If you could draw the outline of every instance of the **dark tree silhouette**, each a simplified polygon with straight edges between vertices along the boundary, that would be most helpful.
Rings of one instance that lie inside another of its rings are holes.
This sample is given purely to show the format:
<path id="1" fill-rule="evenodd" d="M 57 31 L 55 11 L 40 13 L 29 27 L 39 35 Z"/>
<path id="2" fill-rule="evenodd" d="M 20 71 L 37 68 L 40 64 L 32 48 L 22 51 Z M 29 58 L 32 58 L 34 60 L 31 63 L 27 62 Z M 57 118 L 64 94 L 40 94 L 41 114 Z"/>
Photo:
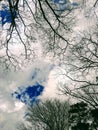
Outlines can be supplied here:
<path id="1" fill-rule="evenodd" d="M 74 104 L 70 106 L 69 115 L 69 125 L 70 125 L 72 130 L 90 130 L 94 129 L 92 130 L 97 130 L 98 128 L 98 122 L 96 122 L 97 120 L 96 121 L 97 114 L 97 112 L 98 114 L 97 109 L 94 109 L 90 108 L 88 104 L 84 102 L 81 102 Z M 96 113 L 96 116 L 93 114 Z"/>

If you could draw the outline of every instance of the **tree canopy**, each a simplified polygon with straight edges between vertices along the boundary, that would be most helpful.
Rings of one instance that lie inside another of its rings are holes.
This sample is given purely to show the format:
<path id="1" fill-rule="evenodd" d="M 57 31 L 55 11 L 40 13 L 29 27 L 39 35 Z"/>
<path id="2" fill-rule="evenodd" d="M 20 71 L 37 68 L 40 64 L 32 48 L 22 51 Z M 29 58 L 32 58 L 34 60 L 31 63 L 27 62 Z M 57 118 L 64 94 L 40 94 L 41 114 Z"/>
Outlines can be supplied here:
<path id="1" fill-rule="evenodd" d="M 96 119 L 97 115 L 98 114 L 97 109 L 95 109 L 89 108 L 88 104 L 82 101 L 82 102 L 77 103 L 70 106 L 69 115 L 69 123 L 71 127 L 72 130 L 90 130 L 94 129 L 92 130 L 97 130 L 98 126 L 98 123 Z M 96 116 L 93 114 L 96 113 Z"/>
<path id="2" fill-rule="evenodd" d="M 21 125 L 19 126 L 24 126 L 24 128 L 23 129 L 20 130 L 24 130 L 25 127 L 27 129 L 32 128 L 30 129 L 39 130 L 37 129 L 42 130 L 64 130 L 68 129 L 69 125 L 68 127 L 68 112 L 69 106 L 68 102 L 62 101 L 60 101 L 56 99 L 57 100 L 47 100 L 38 104 L 34 105 L 33 106 L 28 108 L 26 116 L 26 119 L 28 123 L 27 128 L 26 125 L 19 124 Z"/>

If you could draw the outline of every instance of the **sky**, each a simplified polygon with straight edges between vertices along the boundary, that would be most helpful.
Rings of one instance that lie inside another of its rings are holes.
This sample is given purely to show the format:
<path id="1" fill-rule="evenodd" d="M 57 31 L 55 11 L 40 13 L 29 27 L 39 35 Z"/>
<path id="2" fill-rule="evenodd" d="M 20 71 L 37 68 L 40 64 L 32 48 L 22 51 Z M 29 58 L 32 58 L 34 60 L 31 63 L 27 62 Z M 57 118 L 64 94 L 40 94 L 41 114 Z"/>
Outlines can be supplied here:
<path id="1" fill-rule="evenodd" d="M 25 63 L 21 70 L 16 71 L 10 70 L 12 71 L 5 70 L 4 72 L 1 65 L 0 68 L 0 130 L 6 130 L 10 129 L 12 130 L 16 130 L 16 126 L 18 121 L 22 121 L 24 119 L 25 111 L 28 105 L 31 105 L 42 100 L 46 99 L 57 98 L 62 99 L 66 97 L 58 95 L 59 91 L 58 92 L 58 87 L 57 83 L 62 81 L 62 83 L 69 82 L 69 79 L 65 78 L 61 75 L 60 74 L 62 71 L 65 72 L 65 69 L 62 68 L 58 62 L 52 62 L 49 57 L 43 57 L 41 49 L 40 42 L 38 41 L 33 47 L 33 48 L 38 55 L 38 57 L 31 62 L 30 63 L 26 62 Z M 96 17 L 94 11 L 98 12 L 96 11 L 98 10 L 92 10 L 90 13 L 86 11 L 91 7 L 91 5 L 93 4 L 89 3 L 88 9 L 83 9 L 85 10 L 79 9 L 76 13 L 78 20 L 77 25 L 74 29 L 74 35 L 76 35 L 89 28 L 94 24 L 93 21 L 92 17 Z M 0 17 L 1 21 L 0 26 L 4 29 L 11 21 L 11 20 L 8 8 L 3 5 L 1 10 L 1 6 L 0 8 Z M 13 46 L 11 46 L 12 51 L 19 54 L 19 50 L 21 50 L 22 46 L 17 44 Z M 3 55 L 4 51 L 5 50 L 0 50 L 0 56 Z M 71 0 L 71 2 L 79 2 L 79 0 Z M 55 0 L 54 2 L 58 3 L 61 0 Z M 1 36 L 3 37 L 2 40 L 5 36 L 5 35 Z M 88 20 L 88 15 L 90 16 Z M 17 17 L 17 14 L 14 16 Z"/>
<path id="2" fill-rule="evenodd" d="M 59 71 L 58 66 L 57 66 L 46 61 L 38 60 L 36 60 L 32 65 L 28 66 L 25 67 L 28 69 L 24 69 L 20 71 L 16 72 L 12 71 L 13 72 L 3 72 L 1 67 L 0 76 L 0 130 L 7 130 L 8 128 L 14 130 L 16 130 L 15 126 L 15 124 L 16 126 L 18 121 L 22 121 L 24 118 L 26 107 L 42 100 L 56 98 L 58 94 L 58 92 L 56 84 L 57 84 L 56 79 L 57 81 Z M 60 96 L 59 97 L 60 99 Z"/>

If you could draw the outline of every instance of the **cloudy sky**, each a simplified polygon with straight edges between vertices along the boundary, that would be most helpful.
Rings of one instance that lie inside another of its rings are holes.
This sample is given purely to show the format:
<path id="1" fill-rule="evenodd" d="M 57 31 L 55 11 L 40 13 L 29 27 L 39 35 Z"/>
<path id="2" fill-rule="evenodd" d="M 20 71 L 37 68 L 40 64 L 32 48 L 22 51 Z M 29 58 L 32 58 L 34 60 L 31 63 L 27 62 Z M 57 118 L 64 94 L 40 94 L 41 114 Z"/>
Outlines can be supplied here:
<path id="1" fill-rule="evenodd" d="M 0 65 L 0 130 L 6 130 L 10 129 L 12 130 L 16 130 L 16 128 L 15 127 L 18 121 L 23 120 L 26 107 L 31 104 L 38 101 L 43 100 L 47 98 L 52 98 L 56 97 L 63 98 L 65 97 L 58 95 L 58 89 L 57 91 L 58 85 L 56 84 L 60 81 L 64 82 L 68 82 L 68 79 L 66 78 L 63 79 L 63 77 L 59 75 L 61 71 L 65 72 L 58 62 L 51 61 L 49 56 L 45 57 L 44 58 L 41 50 L 40 41 L 37 41 L 33 48 L 38 55 L 36 59 L 30 63 L 26 62 L 25 63 L 21 70 L 16 71 L 10 70 L 12 71 L 6 70 L 4 71 Z M 75 35 L 79 34 L 82 31 L 86 29 L 91 27 L 94 24 L 93 19 L 90 19 L 92 16 L 96 17 L 95 15 L 95 11 L 97 16 L 97 10 L 92 10 L 90 13 L 86 11 L 90 9 L 92 0 L 88 3 L 89 5 L 87 10 L 81 10 L 81 13 L 79 9 L 76 13 L 78 20 L 77 25 L 74 29 L 75 31 Z M 0 8 L 1 29 L 2 28 L 0 32 L 2 33 L 7 26 L 9 26 L 9 21 L 4 20 L 2 16 L 6 15 L 6 9 L 2 11 L 2 5 Z M 12 51 L 18 54 L 22 49 L 21 45 L 15 44 L 17 45 L 11 46 Z M 5 52 L 4 52 L 1 47 L 0 52 L 0 56 L 4 55 Z M 6 34 L 3 33 L 3 34 L 0 38 L 3 40 Z M 71 2 L 79 2 L 79 0 L 71 0 Z M 91 15 L 89 19 L 87 19 L 88 15 Z M 4 27 L 1 26 L 4 25 Z M 30 92 L 33 91 L 33 93 Z M 57 0 L 55 1 L 58 2 Z M 86 12 L 85 14 L 83 13 Z"/>
<path id="2" fill-rule="evenodd" d="M 17 72 L 11 71 L 12 72 L 4 71 L 3 72 L 1 67 L 0 76 L 0 129 L 3 130 L 11 129 L 15 130 L 15 126 L 19 120 L 23 121 L 22 120 L 25 114 L 25 110 L 27 106 L 40 100 L 45 100 L 43 99 L 49 98 L 47 99 L 58 97 L 58 92 L 56 84 L 57 84 L 59 70 L 59 66 L 53 64 L 46 60 L 46 61 L 39 59 L 41 60 L 37 60 L 31 65 L 26 66 L 26 69 L 23 69 Z M 62 80 L 62 75 L 61 78 Z M 59 97 L 60 98 L 63 96 Z M 31 91 L 33 92 L 30 92 Z"/>

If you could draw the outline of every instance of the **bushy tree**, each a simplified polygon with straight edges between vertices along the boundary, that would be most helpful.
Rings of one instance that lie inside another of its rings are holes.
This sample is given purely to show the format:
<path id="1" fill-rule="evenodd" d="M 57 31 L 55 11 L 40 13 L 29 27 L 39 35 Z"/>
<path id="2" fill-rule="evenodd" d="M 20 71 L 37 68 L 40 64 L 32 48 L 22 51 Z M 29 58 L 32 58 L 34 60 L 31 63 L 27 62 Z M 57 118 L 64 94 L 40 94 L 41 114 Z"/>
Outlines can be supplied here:
<path id="1" fill-rule="evenodd" d="M 89 130 L 89 124 L 87 122 L 89 119 L 90 121 L 89 116 L 89 111 L 87 107 L 87 104 L 83 102 L 75 104 L 74 104 L 70 106 L 69 115 L 69 122 L 71 123 L 69 123 L 71 127 L 72 130 Z"/>
<path id="2" fill-rule="evenodd" d="M 68 113 L 69 105 L 68 103 L 64 101 L 54 100 L 46 100 L 46 101 L 32 106 L 28 108 L 28 110 L 26 116 L 26 121 L 28 122 L 27 129 L 31 128 L 33 130 L 68 130 Z M 23 126 L 23 128 L 26 128 L 26 126 L 21 124 L 20 126 Z M 22 128 L 21 130 L 23 130 Z"/>
<path id="3" fill-rule="evenodd" d="M 98 110 L 96 109 L 94 109 L 90 108 L 88 104 L 84 102 L 80 102 L 75 104 L 74 104 L 70 106 L 69 115 L 69 125 L 71 126 L 71 130 L 90 130 L 94 129 L 92 130 L 97 130 L 98 128 L 98 123 L 96 119 L 98 118 L 96 118 L 98 115 Z"/>

